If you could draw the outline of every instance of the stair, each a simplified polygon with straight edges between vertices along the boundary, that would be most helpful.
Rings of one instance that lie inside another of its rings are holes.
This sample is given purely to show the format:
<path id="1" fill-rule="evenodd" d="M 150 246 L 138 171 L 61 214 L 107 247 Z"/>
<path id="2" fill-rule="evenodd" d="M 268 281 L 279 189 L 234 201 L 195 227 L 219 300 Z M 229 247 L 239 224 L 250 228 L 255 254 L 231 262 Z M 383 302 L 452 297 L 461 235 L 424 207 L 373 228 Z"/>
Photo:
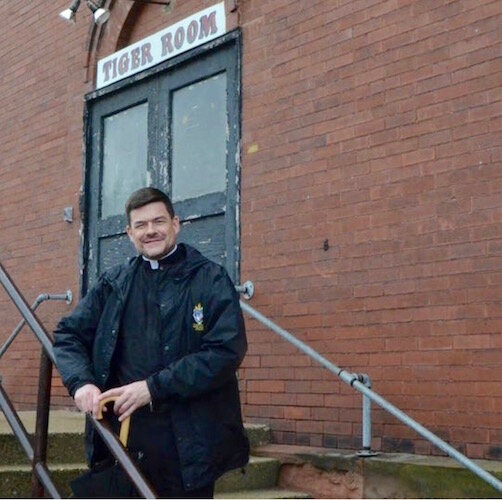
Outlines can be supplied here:
<path id="1" fill-rule="evenodd" d="M 84 457 L 84 416 L 76 412 L 51 411 L 49 421 L 49 434 L 47 456 L 47 465 L 57 489 L 63 497 L 68 496 L 70 492 L 68 484 L 71 479 L 87 470 Z M 260 457 L 252 456 L 247 466 L 242 470 L 229 471 L 216 482 L 215 498 L 312 498 L 302 492 L 277 487 L 280 464 L 279 460 L 272 457 Z M 0 498 L 25 498 L 31 496 L 31 467 L 5 420 L 4 416 L 0 412 Z M 252 449 L 261 446 L 266 446 L 270 441 L 270 433 L 266 425 L 246 425 Z M 28 432 L 33 432 L 35 425 L 35 412 L 20 412 L 20 417 Z"/>
<path id="2" fill-rule="evenodd" d="M 441 456 L 424 456 L 399 453 L 380 453 L 370 458 L 362 458 L 353 450 L 344 450 L 272 444 L 270 431 L 265 425 L 247 425 L 246 426 L 252 449 L 252 457 L 245 469 L 230 471 L 216 482 L 215 498 L 223 499 L 242 498 L 407 498 L 500 498 L 500 493 L 452 459 Z M 68 482 L 75 476 L 85 471 L 83 441 L 84 415 L 74 412 L 52 411 L 49 419 L 48 468 L 59 492 L 64 496 L 69 496 Z M 0 498 L 25 498 L 31 495 L 31 468 L 0 411 Z M 478 464 L 502 480 L 502 462 L 479 460 Z M 35 417 L 34 412 L 21 412 L 20 416 L 29 432 L 34 430 Z"/>
<path id="3" fill-rule="evenodd" d="M 353 450 L 341 450 L 290 445 L 266 444 L 253 449 L 255 455 L 278 459 L 281 463 L 279 485 L 284 488 L 301 488 L 306 490 L 315 498 L 501 498 L 500 492 L 465 468 L 453 459 L 445 456 L 425 456 L 403 453 L 378 453 L 371 457 L 362 457 Z M 479 465 L 502 481 L 502 462 L 493 460 L 475 460 Z"/>

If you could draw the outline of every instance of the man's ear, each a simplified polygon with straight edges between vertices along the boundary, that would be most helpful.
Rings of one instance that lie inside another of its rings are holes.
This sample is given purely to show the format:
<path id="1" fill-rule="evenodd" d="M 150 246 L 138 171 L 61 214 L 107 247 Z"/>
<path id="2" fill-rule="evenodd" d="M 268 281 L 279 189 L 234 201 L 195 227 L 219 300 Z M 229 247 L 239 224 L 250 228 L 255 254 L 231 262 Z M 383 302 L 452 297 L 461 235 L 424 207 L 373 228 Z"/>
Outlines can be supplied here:
<path id="1" fill-rule="evenodd" d="M 181 223 L 179 217 L 175 215 L 172 220 L 173 224 L 173 227 L 176 235 L 180 232 L 181 228 Z"/>
<path id="2" fill-rule="evenodd" d="M 132 241 L 132 237 L 131 235 L 132 231 L 130 226 L 128 225 L 126 225 L 126 231 L 128 236 L 131 241 Z"/>

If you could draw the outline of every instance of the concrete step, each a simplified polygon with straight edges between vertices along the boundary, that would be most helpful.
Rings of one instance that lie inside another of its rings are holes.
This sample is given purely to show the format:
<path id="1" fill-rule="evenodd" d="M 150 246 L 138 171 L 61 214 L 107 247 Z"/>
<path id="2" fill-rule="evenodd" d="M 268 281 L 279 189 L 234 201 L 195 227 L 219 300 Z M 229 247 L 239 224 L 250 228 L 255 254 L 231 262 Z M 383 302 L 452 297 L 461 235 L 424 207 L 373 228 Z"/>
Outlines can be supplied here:
<path id="1" fill-rule="evenodd" d="M 69 495 L 69 481 L 86 470 L 84 447 L 84 432 L 85 418 L 83 414 L 72 411 L 51 411 L 49 418 L 49 432 L 47 456 L 47 464 L 57 488 L 63 496 Z M 251 457 L 249 464 L 242 470 L 230 471 L 218 480 L 216 487 L 217 495 L 238 495 L 245 491 L 244 498 L 249 497 L 248 492 L 261 491 L 258 495 L 269 495 L 264 492 L 274 492 L 274 498 L 305 498 L 302 493 L 275 491 L 279 470 L 279 460 L 266 457 Z M 0 413 L 0 497 L 26 497 L 30 495 L 30 480 L 31 472 L 30 465 L 4 417 Z M 270 441 L 270 430 L 266 425 L 246 424 L 246 429 L 252 448 L 267 445 Z M 35 427 L 35 412 L 26 411 L 18 413 L 27 431 L 32 434 Z"/>
<path id="2" fill-rule="evenodd" d="M 248 438 L 250 442 L 251 449 L 271 443 L 272 435 L 269 426 L 262 424 L 258 424 L 244 423 Z"/>
<path id="3" fill-rule="evenodd" d="M 380 453 L 370 458 L 363 458 L 352 450 L 342 450 L 286 445 L 270 444 L 254 449 L 254 454 L 278 459 L 281 463 L 278 484 L 282 488 L 305 491 L 315 498 L 501 498 L 501 493 L 449 457 L 441 456 L 424 456 L 401 453 Z M 475 460 L 477 464 L 502 481 L 502 461 Z"/>
<path id="4" fill-rule="evenodd" d="M 246 490 L 237 491 L 235 492 L 215 493 L 215 499 L 238 499 L 240 498 L 245 499 L 309 499 L 313 497 L 307 493 L 293 490 L 283 489 L 277 487 L 270 489 Z"/>
<path id="5" fill-rule="evenodd" d="M 51 434 L 48 439 L 47 460 L 48 464 L 67 463 L 85 463 L 84 440 L 83 435 L 64 433 L 62 434 Z M 0 434 L 0 465 L 29 464 L 29 462 L 20 446 L 14 436 L 10 435 Z"/>
<path id="6" fill-rule="evenodd" d="M 276 486 L 278 478 L 280 465 L 278 460 L 266 457 L 257 457 L 251 456 L 249 462 L 245 468 L 230 471 L 223 475 L 217 482 L 215 486 L 215 492 L 221 493 L 232 492 L 243 490 L 270 489 Z"/>
<path id="7" fill-rule="evenodd" d="M 257 490 L 263 490 L 272 491 L 276 486 L 279 469 L 279 462 L 275 459 L 259 457 L 251 457 L 250 461 L 244 469 L 231 471 L 227 473 L 217 481 L 215 490 L 221 498 L 226 495 L 233 495 L 243 491 L 250 492 Z M 0 470 L 0 498 L 25 498 L 30 496 L 31 490 L 31 469 L 29 465 L 1 465 Z M 69 463 L 69 464 L 61 463 L 49 466 L 50 475 L 59 492 L 66 498 L 70 493 L 69 482 L 74 478 L 88 469 L 84 464 Z M 303 496 L 287 496 L 273 498 L 307 498 Z"/>
<path id="8" fill-rule="evenodd" d="M 69 495 L 68 484 L 70 480 L 85 471 L 84 434 L 85 418 L 83 414 L 72 411 L 51 411 L 49 418 L 49 434 L 47 456 L 48 466 L 56 485 L 63 495 Z M 30 495 L 30 466 L 20 446 L 11 431 L 3 415 L 0 413 L 0 497 L 24 497 Z M 239 490 L 252 491 L 260 489 L 270 490 L 276 486 L 280 463 L 274 459 L 263 457 L 251 457 L 249 464 L 242 470 L 230 471 L 217 482 L 216 491 L 222 494 L 228 494 Z M 265 445 L 270 442 L 270 431 L 267 426 L 247 423 L 246 428 L 252 448 Z M 36 412 L 25 411 L 18 413 L 28 433 L 33 433 L 35 426 Z"/>
<path id="9" fill-rule="evenodd" d="M 0 465 L 0 498 L 31 498 L 31 467 L 28 465 L 16 465 L 12 466 Z M 57 489 L 63 498 L 67 498 L 70 494 L 69 482 L 77 476 L 85 472 L 88 468 L 83 464 L 75 464 L 60 464 L 55 467 L 53 466 L 49 467 L 51 477 Z"/>
<path id="10" fill-rule="evenodd" d="M 67 411 L 51 411 L 49 417 L 49 432 L 47 456 L 49 463 L 80 463 L 85 462 L 84 443 L 84 433 L 85 417 L 82 413 Z M 0 465 L 28 464 L 26 457 L 5 419 L 4 415 L 0 411 Z M 29 435 L 34 434 L 36 415 L 34 411 L 21 411 L 19 416 Z"/>
<path id="11" fill-rule="evenodd" d="M 80 463 L 85 462 L 84 441 L 83 437 L 84 433 L 85 416 L 79 412 L 69 411 L 51 411 L 49 418 L 49 432 L 47 458 L 48 464 L 67 463 Z M 11 431 L 10 427 L 6 421 L 4 415 L 0 412 L 0 465 L 29 464 L 20 446 Z M 265 445 L 270 442 L 270 430 L 267 426 L 258 424 L 246 424 L 245 426 L 252 448 Z M 27 431 L 33 434 L 35 427 L 35 411 L 22 411 L 19 415 Z"/>
<path id="12" fill-rule="evenodd" d="M 352 450 L 343 450 L 270 444 L 270 431 L 265 425 L 246 425 L 255 457 L 244 471 L 232 471 L 219 480 L 216 491 L 218 498 L 393 498 L 500 498 L 500 493 L 449 457 L 381 453 L 371 458 L 361 458 Z M 84 417 L 81 413 L 53 411 L 50 416 L 48 462 L 56 483 L 64 495 L 69 493 L 67 487 L 69 480 L 85 470 L 83 443 Z M 0 415 L 0 497 L 25 497 L 30 495 L 30 468 L 1 413 Z M 479 460 L 478 464 L 502 480 L 502 462 Z M 29 432 L 34 430 L 35 412 L 21 412 L 20 416 Z"/>

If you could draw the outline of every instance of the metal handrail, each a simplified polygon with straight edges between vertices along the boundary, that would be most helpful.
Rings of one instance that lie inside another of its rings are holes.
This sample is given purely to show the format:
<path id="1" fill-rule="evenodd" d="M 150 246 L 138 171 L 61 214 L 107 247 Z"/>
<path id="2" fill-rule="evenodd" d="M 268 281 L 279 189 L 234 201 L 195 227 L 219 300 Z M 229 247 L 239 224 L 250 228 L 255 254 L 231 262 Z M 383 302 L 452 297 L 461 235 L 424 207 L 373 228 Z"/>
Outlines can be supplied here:
<path id="1" fill-rule="evenodd" d="M 51 479 L 45 463 L 34 463 L 35 452 L 28 433 L 7 395 L 0 382 L 0 408 L 4 414 L 6 419 L 29 461 L 33 464 L 34 471 L 46 491 L 50 494 L 52 498 L 61 498 L 54 484 Z"/>
<path id="2" fill-rule="evenodd" d="M 502 482 L 403 412 L 368 387 L 368 380 L 360 381 L 359 375 L 340 368 L 325 358 L 305 343 L 301 341 L 244 302 L 240 301 L 241 307 L 244 311 L 276 333 L 323 366 L 347 384 L 355 389 L 393 415 L 399 420 L 422 436 L 500 492 L 502 492 Z M 57 367 L 51 339 L 44 328 L 19 291 L 0 262 L 0 282 L 26 322 L 30 327 L 39 341 L 50 362 Z M 114 434 L 98 420 L 91 416 L 90 420 L 110 450 L 144 498 L 154 498 L 155 495 Z M 8 399 L 0 383 L 0 407 L 4 413 L 8 422 L 30 461 L 34 460 L 35 454 L 27 433 L 15 410 Z M 58 493 L 43 462 L 33 463 L 33 470 L 48 493 L 54 498 L 60 498 Z"/>
<path id="3" fill-rule="evenodd" d="M 54 366 L 56 366 L 55 358 L 52 347 L 52 341 L 47 332 L 35 314 L 30 308 L 28 304 L 0 262 L 0 282 L 14 304 L 41 344 Z"/>
<path id="4" fill-rule="evenodd" d="M 240 301 L 241 307 L 245 312 L 276 333 L 323 366 L 338 377 L 344 382 L 358 391 L 375 403 L 394 416 L 403 423 L 414 430 L 423 437 L 446 453 L 472 472 L 496 489 L 497 491 L 502 492 L 502 482 L 464 455 L 423 426 L 386 400 L 367 386 L 368 381 L 361 381 L 359 375 L 350 372 L 339 367 L 325 358 L 305 343 L 301 341 L 244 302 Z"/>
<path id="5" fill-rule="evenodd" d="M 64 300 L 68 304 L 72 304 L 73 296 L 71 290 L 67 290 L 65 294 L 40 294 L 36 299 L 32 305 L 30 310 L 35 311 L 42 302 L 50 300 Z M 23 327 L 26 323 L 25 319 L 21 319 L 21 320 L 15 328 L 9 337 L 5 342 L 0 349 L 0 358 L 1 358 L 15 339 Z"/>
<path id="6" fill-rule="evenodd" d="M 37 411 L 37 420 L 36 425 L 37 429 L 35 447 L 31 445 L 29 437 L 16 412 L 0 384 L 0 405 L 12 430 L 33 466 L 33 471 L 36 475 L 47 492 L 54 498 L 61 498 L 51 479 L 45 464 L 45 449 L 40 451 L 43 460 L 35 462 L 37 455 L 36 451 L 40 446 L 40 442 L 44 443 L 42 447 L 46 446 L 47 426 L 47 420 L 44 415 L 40 418 L 39 413 L 43 414 L 44 410 L 48 410 L 49 401 L 44 401 L 44 408 L 41 412 Z M 46 359 L 50 366 L 57 366 L 51 339 L 40 321 L 30 307 L 0 262 L 0 282 L 14 304 L 41 344 L 43 351 L 42 360 Z M 156 496 L 119 441 L 117 437 L 95 418 L 91 416 L 91 422 L 135 486 L 140 494 L 145 498 L 156 498 Z M 47 387 L 39 388 L 39 392 L 47 392 Z M 41 430 L 39 420 L 43 421 L 45 428 Z M 47 397 L 50 398 L 50 391 Z"/>
<path id="7" fill-rule="evenodd" d="M 40 366 L 39 388 L 37 406 L 37 414 L 35 434 L 35 447 L 31 452 L 31 456 L 30 460 L 33 464 L 32 493 L 38 496 L 44 496 L 43 488 L 52 496 L 60 496 L 52 482 L 45 466 L 47 450 L 47 435 L 50 393 L 52 370 L 52 365 L 44 350 L 42 351 Z M 67 290 L 65 294 L 40 294 L 32 305 L 30 310 L 35 311 L 44 301 L 53 300 L 64 300 L 67 304 L 71 304 L 73 297 L 71 290 Z M 0 349 L 0 359 L 3 356 L 22 329 L 26 322 L 23 317 Z M 24 436 L 18 434 L 18 440 L 25 440 Z M 3 400 L 7 397 L 5 393 Z"/>

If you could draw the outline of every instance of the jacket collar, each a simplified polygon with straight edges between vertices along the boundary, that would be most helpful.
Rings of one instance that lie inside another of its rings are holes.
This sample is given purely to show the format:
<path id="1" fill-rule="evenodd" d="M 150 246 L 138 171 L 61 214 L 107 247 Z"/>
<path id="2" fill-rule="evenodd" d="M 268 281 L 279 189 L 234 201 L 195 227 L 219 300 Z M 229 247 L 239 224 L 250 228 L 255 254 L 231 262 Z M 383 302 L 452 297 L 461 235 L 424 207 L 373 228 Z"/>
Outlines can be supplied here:
<path id="1" fill-rule="evenodd" d="M 135 272 L 141 264 L 144 259 L 140 256 L 135 256 L 129 260 L 127 264 L 116 266 L 107 271 L 103 275 L 103 279 L 109 283 L 111 287 L 117 291 L 122 300 L 127 296 L 131 286 Z M 202 255 L 199 251 L 189 245 L 182 243 L 178 243 L 178 250 L 183 252 L 185 257 L 181 262 L 172 267 L 172 276 L 175 281 L 180 281 L 187 278 L 199 268 L 208 262 L 208 259 Z"/>
<path id="2" fill-rule="evenodd" d="M 175 260 L 172 257 L 178 249 L 178 245 L 176 243 L 169 253 L 160 259 L 156 260 L 150 259 L 146 257 L 143 254 L 142 259 L 150 264 L 150 268 L 154 270 L 160 269 L 158 268 L 162 266 L 163 262 L 164 263 Z"/>

